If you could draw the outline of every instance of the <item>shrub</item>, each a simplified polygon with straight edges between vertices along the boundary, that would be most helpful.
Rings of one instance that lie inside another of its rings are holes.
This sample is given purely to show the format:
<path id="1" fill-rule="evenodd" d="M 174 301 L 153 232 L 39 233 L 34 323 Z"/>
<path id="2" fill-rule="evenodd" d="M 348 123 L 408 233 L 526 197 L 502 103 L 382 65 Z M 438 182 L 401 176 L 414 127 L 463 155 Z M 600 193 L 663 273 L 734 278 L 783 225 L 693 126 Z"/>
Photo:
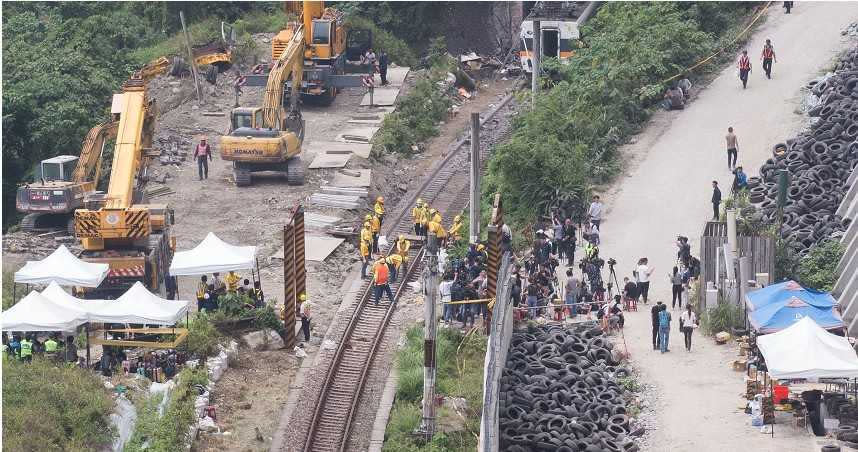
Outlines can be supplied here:
<path id="1" fill-rule="evenodd" d="M 59 367 L 48 361 L 36 358 L 29 364 L 3 360 L 2 410 L 3 450 L 18 451 L 78 451 L 97 450 L 110 443 L 114 435 L 108 416 L 113 406 L 113 401 L 98 377 L 87 371 L 76 367 Z"/>
<path id="2" fill-rule="evenodd" d="M 731 333 L 733 328 L 742 328 L 745 326 L 744 319 L 744 312 L 740 307 L 725 301 L 721 300 L 718 305 L 708 310 L 701 317 L 701 325 L 705 333 L 709 335 L 713 335 L 723 331 Z"/>
<path id="3" fill-rule="evenodd" d="M 839 275 L 836 270 L 837 265 L 845 251 L 844 246 L 837 241 L 833 240 L 827 242 L 822 245 L 818 245 L 811 248 L 806 256 L 799 261 L 797 274 L 798 282 L 805 286 L 819 290 L 827 291 L 831 291 Z"/>
<path id="4" fill-rule="evenodd" d="M 347 27 L 351 29 L 362 29 L 372 31 L 373 48 L 377 53 L 380 49 L 386 51 L 391 62 L 395 63 L 402 66 L 414 66 L 418 61 L 411 50 L 403 40 L 396 37 L 391 33 L 381 28 L 371 20 L 355 14 L 348 14 L 345 22 Z"/>
<path id="5" fill-rule="evenodd" d="M 188 326 L 188 336 L 178 347 L 191 355 L 204 359 L 217 351 L 217 347 L 221 340 L 221 336 L 211 321 L 208 315 L 205 311 L 196 313 Z"/>

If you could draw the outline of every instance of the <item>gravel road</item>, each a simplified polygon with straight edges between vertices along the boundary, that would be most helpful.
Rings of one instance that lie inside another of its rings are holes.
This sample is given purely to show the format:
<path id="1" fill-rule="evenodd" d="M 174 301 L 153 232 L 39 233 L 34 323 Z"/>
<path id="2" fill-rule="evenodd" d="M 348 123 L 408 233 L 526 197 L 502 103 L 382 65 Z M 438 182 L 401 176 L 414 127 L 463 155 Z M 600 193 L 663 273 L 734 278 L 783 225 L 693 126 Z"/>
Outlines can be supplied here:
<path id="1" fill-rule="evenodd" d="M 755 69 L 744 91 L 731 64 L 683 111 L 657 113 L 644 132 L 622 151 L 635 159 L 624 172 L 615 190 L 606 194 L 607 217 L 601 231 L 603 258 L 616 257 L 618 277 L 630 276 L 634 264 L 640 256 L 648 256 L 655 269 L 650 297 L 670 300 L 668 274 L 676 259 L 675 237 L 679 234 L 691 237 L 693 254 L 698 254 L 703 222 L 711 216 L 711 180 L 718 180 L 724 191 L 733 180 L 726 166 L 724 136 L 729 125 L 734 127 L 739 138 L 739 161 L 752 175 L 769 154 L 772 145 L 794 135 L 805 119 L 796 113 L 802 85 L 830 66 L 835 55 L 849 44 L 839 32 L 858 18 L 858 3 L 798 3 L 792 15 L 785 15 L 780 7 L 771 8 L 766 23 L 756 32 L 748 47 Z M 652 350 L 648 306 L 641 305 L 638 313 L 630 313 L 624 335 L 633 361 L 648 383 L 653 383 L 658 390 L 657 429 L 648 440 L 651 451 L 716 451 L 761 450 L 800 451 L 819 450 L 815 440 L 804 432 L 784 424 L 776 425 L 774 439 L 749 426 L 748 417 L 738 410 L 744 389 L 743 374 L 731 371 L 728 363 L 735 359 L 735 347 L 719 347 L 695 332 L 693 352 L 685 352 L 680 335 L 673 328 L 670 353 L 662 355 Z M 765 38 L 773 40 L 779 62 L 774 65 L 772 80 L 766 80 L 758 59 Z"/>

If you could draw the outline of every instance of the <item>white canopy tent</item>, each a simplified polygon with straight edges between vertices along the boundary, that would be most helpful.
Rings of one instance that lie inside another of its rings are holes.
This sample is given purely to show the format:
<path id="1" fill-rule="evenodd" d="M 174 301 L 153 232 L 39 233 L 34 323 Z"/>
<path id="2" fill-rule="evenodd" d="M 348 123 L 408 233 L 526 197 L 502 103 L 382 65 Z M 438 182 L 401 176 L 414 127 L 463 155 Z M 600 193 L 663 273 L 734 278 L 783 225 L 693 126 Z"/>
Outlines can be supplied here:
<path id="1" fill-rule="evenodd" d="M 256 246 L 239 246 L 231 245 L 221 240 L 210 231 L 203 241 L 191 250 L 176 252 L 170 267 L 170 276 L 202 275 L 211 273 L 253 269 L 256 265 Z"/>
<path id="2" fill-rule="evenodd" d="M 858 378 L 858 357 L 846 338 L 829 333 L 818 325 L 809 317 L 805 317 L 788 328 L 778 332 L 757 337 L 757 345 L 764 357 L 770 376 L 775 379 L 830 378 Z"/>
<path id="3" fill-rule="evenodd" d="M 50 255 L 39 261 L 28 261 L 24 266 L 14 274 L 14 282 L 30 284 L 48 284 L 52 282 L 65 286 L 98 287 L 107 275 L 109 270 L 108 264 L 90 263 L 82 260 L 72 254 L 65 246 L 61 245 Z"/>
<path id="4" fill-rule="evenodd" d="M 51 282 L 46 289 L 41 292 L 42 296 L 65 308 L 71 309 L 83 313 L 87 316 L 88 321 L 99 321 L 97 320 L 92 320 L 93 313 L 104 307 L 107 303 L 114 303 L 110 300 L 97 300 L 79 299 L 67 292 L 55 282 Z"/>
<path id="5" fill-rule="evenodd" d="M 190 302 L 184 301 L 170 300 L 158 297 L 147 290 L 143 284 L 138 281 L 127 291 L 114 301 L 108 301 L 90 313 L 92 322 L 131 324 L 174 325 L 187 313 Z"/>
<path id="6" fill-rule="evenodd" d="M 3 331 L 73 331 L 80 325 L 87 322 L 87 315 L 83 312 L 60 305 L 36 291 L 33 291 L 9 309 L 3 312 L 0 321 Z"/>

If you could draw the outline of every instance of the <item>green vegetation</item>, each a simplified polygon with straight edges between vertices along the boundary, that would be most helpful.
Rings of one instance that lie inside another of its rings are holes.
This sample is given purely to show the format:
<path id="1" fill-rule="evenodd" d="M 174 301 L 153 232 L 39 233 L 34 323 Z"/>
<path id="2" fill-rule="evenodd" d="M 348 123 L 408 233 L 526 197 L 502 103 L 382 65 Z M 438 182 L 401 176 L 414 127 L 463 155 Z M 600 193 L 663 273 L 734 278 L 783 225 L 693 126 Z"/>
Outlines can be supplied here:
<path id="1" fill-rule="evenodd" d="M 732 334 L 732 328 L 744 328 L 744 313 L 741 307 L 732 304 L 724 300 L 719 300 L 718 305 L 705 312 L 701 317 L 701 326 L 703 331 L 709 335 L 714 335 L 720 332 L 725 331 Z"/>
<path id="2" fill-rule="evenodd" d="M 4 311 L 8 309 L 14 305 L 18 301 L 13 296 L 14 276 L 14 272 L 10 270 L 11 271 L 4 271 L 2 275 L 2 310 Z"/>
<path id="3" fill-rule="evenodd" d="M 437 349 L 437 394 L 449 397 L 460 397 L 467 400 L 467 413 L 462 413 L 465 419 L 445 407 L 439 410 L 438 417 L 443 424 L 445 419 L 455 419 L 463 424 L 464 430 L 436 434 L 431 442 L 424 444 L 412 435 L 420 422 L 420 404 L 423 388 L 423 330 L 419 326 L 408 329 L 406 347 L 397 353 L 397 367 L 399 375 L 395 406 L 391 412 L 383 450 L 387 452 L 448 451 L 473 451 L 476 445 L 482 406 L 482 390 L 483 366 L 486 348 L 486 338 L 481 335 L 464 336 L 462 332 L 452 329 L 439 329 L 436 343 Z"/>
<path id="4" fill-rule="evenodd" d="M 385 117 L 379 130 L 373 138 L 373 153 L 379 155 L 392 152 L 409 155 L 414 153 L 414 147 L 438 134 L 438 122 L 445 118 L 452 101 L 438 88 L 438 84 L 444 80 L 451 65 L 450 59 L 442 51 L 444 42 L 436 39 L 430 55 L 439 55 L 432 58 L 433 63 L 427 73 L 420 75 L 412 91 L 399 101 L 396 110 Z"/>
<path id="5" fill-rule="evenodd" d="M 837 241 L 833 240 L 822 245 L 811 248 L 808 254 L 798 262 L 797 277 L 798 282 L 804 286 L 818 290 L 831 291 L 839 275 L 836 270 L 836 267 L 845 250 L 844 246 Z"/>
<path id="6" fill-rule="evenodd" d="M 190 355 L 201 357 L 203 360 L 217 351 L 217 346 L 221 342 L 222 336 L 217 330 L 206 312 L 202 311 L 195 314 L 187 326 L 188 330 L 188 335 L 184 341 L 178 347 Z"/>
<path id="7" fill-rule="evenodd" d="M 667 86 L 663 81 L 684 70 L 719 46 L 719 33 L 732 38 L 747 10 L 747 5 L 731 3 L 638 3 L 618 2 L 605 4 L 590 23 L 584 27 L 585 45 L 566 65 L 547 63 L 547 69 L 556 74 L 557 82 L 537 97 L 536 109 L 523 111 L 514 121 L 510 140 L 498 146 L 489 164 L 484 193 L 503 192 L 506 214 L 522 222 L 541 213 L 562 194 L 569 194 L 581 204 L 587 198 L 591 184 L 607 181 L 618 169 L 617 148 L 638 131 Z"/>
<path id="8" fill-rule="evenodd" d="M 417 63 L 417 59 L 411 49 L 406 42 L 380 27 L 370 19 L 365 16 L 359 16 L 354 14 L 347 15 L 346 22 L 347 26 L 351 29 L 360 29 L 372 31 L 373 48 L 376 52 L 383 50 L 388 54 L 390 61 L 401 66 L 413 66 Z"/>
<path id="9" fill-rule="evenodd" d="M 188 428 L 196 419 L 194 405 L 198 392 L 195 385 L 206 385 L 208 381 L 207 370 L 203 365 L 193 369 L 186 367 L 176 376 L 176 386 L 169 395 L 169 400 L 162 416 L 159 417 L 157 408 L 163 397 L 161 393 L 147 398 L 138 404 L 138 418 L 133 434 L 124 449 L 125 452 L 138 452 L 144 450 L 150 452 L 170 452 L 184 449 L 188 439 L 189 432 Z"/>
<path id="10" fill-rule="evenodd" d="M 37 358 L 28 364 L 8 360 L 4 357 L 2 368 L 3 372 L 2 407 L 4 413 L 2 427 L 4 450 L 17 451 L 83 451 L 98 450 L 112 440 L 113 434 L 108 417 L 114 402 L 99 379 L 88 371 L 74 367 L 59 367 L 48 361 Z"/>

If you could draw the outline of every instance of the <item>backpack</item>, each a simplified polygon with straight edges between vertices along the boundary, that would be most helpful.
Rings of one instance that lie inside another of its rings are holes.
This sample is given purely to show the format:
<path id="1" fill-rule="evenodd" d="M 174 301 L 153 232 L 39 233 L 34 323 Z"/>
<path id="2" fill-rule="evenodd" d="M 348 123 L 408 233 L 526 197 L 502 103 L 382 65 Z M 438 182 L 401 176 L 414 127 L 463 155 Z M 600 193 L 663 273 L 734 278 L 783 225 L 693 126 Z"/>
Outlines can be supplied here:
<path id="1" fill-rule="evenodd" d="M 661 327 L 665 327 L 669 326 L 670 317 L 668 312 L 666 311 L 668 310 L 663 310 L 658 313 L 659 325 Z"/>

